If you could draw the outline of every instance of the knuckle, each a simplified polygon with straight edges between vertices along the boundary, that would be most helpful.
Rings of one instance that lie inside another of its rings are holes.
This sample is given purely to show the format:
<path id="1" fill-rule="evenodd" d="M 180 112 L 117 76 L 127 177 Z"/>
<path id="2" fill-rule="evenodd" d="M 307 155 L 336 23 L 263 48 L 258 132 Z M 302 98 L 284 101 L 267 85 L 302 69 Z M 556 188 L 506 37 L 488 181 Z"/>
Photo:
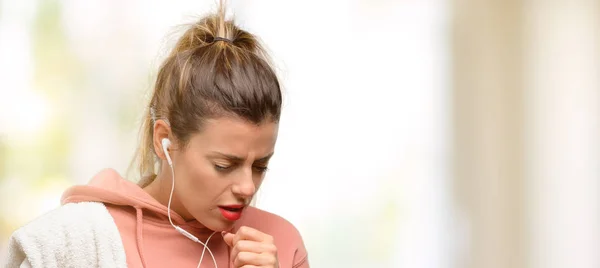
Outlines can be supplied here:
<path id="1" fill-rule="evenodd" d="M 237 259 L 243 263 L 245 263 L 251 261 L 252 257 L 252 255 L 248 252 L 239 252 L 238 255 Z"/>
<path id="2" fill-rule="evenodd" d="M 265 240 L 270 243 L 273 243 L 274 241 L 274 240 L 273 236 L 266 234 L 265 236 Z"/>
<path id="3" fill-rule="evenodd" d="M 267 258 L 267 263 L 270 264 L 275 264 L 277 259 L 276 258 L 274 255 L 269 255 Z"/>
<path id="4" fill-rule="evenodd" d="M 234 266 L 237 267 L 242 266 L 240 265 L 244 264 L 244 260 L 242 258 L 242 254 L 240 253 L 238 253 L 235 258 L 234 261 Z"/>
<path id="5" fill-rule="evenodd" d="M 276 254 L 277 252 L 277 248 L 274 244 L 270 244 L 267 248 L 267 250 L 269 253 Z"/>
<path id="6" fill-rule="evenodd" d="M 235 248 L 236 248 L 241 251 L 243 251 L 243 250 L 248 248 L 248 241 L 244 240 L 240 240 L 236 243 Z"/>

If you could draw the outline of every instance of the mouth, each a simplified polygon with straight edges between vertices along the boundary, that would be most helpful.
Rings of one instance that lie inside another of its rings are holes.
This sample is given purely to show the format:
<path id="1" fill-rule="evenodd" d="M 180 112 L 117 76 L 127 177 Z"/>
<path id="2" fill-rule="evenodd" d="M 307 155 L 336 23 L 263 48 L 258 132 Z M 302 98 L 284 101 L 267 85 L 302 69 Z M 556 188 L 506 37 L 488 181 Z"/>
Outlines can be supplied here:
<path id="1" fill-rule="evenodd" d="M 221 213 L 224 218 L 230 221 L 234 221 L 238 220 L 241 216 L 244 208 L 246 206 L 242 205 L 229 205 L 225 206 L 219 206 L 219 209 Z"/>

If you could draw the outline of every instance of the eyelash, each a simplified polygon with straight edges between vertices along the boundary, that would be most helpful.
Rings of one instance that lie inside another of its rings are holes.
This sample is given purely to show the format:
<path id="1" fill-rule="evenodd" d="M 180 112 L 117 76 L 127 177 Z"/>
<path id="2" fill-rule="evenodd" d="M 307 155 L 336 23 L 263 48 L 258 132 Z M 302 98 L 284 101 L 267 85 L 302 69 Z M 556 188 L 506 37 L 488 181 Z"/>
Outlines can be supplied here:
<path id="1" fill-rule="evenodd" d="M 225 171 L 231 167 L 227 167 L 218 165 L 214 165 L 215 169 L 218 171 Z"/>
<path id="2" fill-rule="evenodd" d="M 269 170 L 268 167 L 253 167 L 256 169 L 261 173 L 264 173 L 268 171 Z"/>
<path id="3" fill-rule="evenodd" d="M 217 171 L 224 172 L 228 170 L 232 166 L 224 167 L 226 166 L 215 165 L 214 166 Z M 269 170 L 268 167 L 252 167 L 258 171 L 258 172 L 263 173 L 267 172 Z"/>

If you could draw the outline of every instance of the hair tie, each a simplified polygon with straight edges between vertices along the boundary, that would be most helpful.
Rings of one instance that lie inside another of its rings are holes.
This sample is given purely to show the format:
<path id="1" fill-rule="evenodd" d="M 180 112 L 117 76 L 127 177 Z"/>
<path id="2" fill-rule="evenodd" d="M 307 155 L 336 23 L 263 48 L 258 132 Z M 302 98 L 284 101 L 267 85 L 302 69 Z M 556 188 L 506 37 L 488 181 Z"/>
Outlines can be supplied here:
<path id="1" fill-rule="evenodd" d="M 233 41 L 227 38 L 221 37 L 214 37 L 213 40 L 213 42 L 222 41 L 224 41 L 231 44 L 233 43 Z"/>

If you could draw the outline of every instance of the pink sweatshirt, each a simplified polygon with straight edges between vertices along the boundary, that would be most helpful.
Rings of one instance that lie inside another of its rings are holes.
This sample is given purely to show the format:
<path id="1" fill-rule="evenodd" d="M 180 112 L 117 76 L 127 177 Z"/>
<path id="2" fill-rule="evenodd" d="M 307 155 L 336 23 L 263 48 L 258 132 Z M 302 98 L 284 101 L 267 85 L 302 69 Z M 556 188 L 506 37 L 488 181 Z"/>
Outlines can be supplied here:
<path id="1" fill-rule="evenodd" d="M 102 171 L 93 178 L 88 185 L 71 187 L 63 194 L 62 203 L 73 203 L 85 201 L 103 202 L 113 218 L 120 233 L 125 251 L 128 267 L 142 267 L 146 268 L 157 267 L 197 267 L 204 246 L 192 241 L 175 230 L 168 221 L 166 206 L 162 205 L 137 185 L 124 179 L 115 170 L 107 169 Z M 278 250 L 278 257 L 281 268 L 309 268 L 306 250 L 299 232 L 291 223 L 276 215 L 253 207 L 248 207 L 242 216 L 234 226 L 234 233 L 240 226 L 248 226 L 273 236 Z M 221 235 L 217 233 L 211 239 L 208 245 L 215 257 L 219 268 L 233 267 L 233 262 L 229 259 L 230 249 L 225 243 Z M 171 217 L 174 223 L 196 236 L 204 242 L 212 232 L 195 220 L 186 222 L 180 215 L 171 210 Z M 200 267 L 213 267 L 214 263 L 207 251 Z"/>

